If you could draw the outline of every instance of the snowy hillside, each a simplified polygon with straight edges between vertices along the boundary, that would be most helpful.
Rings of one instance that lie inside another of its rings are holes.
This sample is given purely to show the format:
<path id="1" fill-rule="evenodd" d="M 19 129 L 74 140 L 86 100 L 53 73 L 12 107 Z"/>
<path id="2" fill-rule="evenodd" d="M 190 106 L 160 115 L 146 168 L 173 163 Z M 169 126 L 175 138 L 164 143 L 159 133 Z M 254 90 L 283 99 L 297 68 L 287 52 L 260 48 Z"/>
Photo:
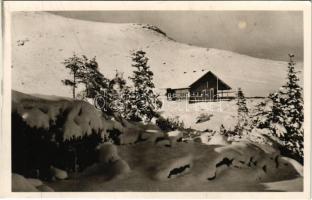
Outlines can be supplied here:
<path id="1" fill-rule="evenodd" d="M 163 34 L 145 25 L 131 24 L 118 24 L 84 21 L 66 18 L 48 13 L 32 12 L 19 12 L 13 14 L 12 31 L 12 67 L 13 81 L 12 86 L 14 90 L 30 93 L 47 94 L 71 97 L 70 89 L 62 85 L 61 80 L 68 76 L 69 72 L 63 67 L 62 61 L 75 53 L 85 55 L 90 58 L 96 56 L 101 72 L 108 77 L 112 77 L 116 69 L 123 72 L 125 77 L 132 75 L 130 51 L 140 49 L 146 51 L 150 66 L 154 73 L 154 80 L 157 88 L 168 88 L 186 71 L 191 74 L 194 70 L 210 70 L 233 88 L 241 87 L 247 96 L 264 96 L 280 87 L 284 82 L 286 76 L 287 62 L 260 59 L 222 50 L 202 48 L 176 42 Z M 302 64 L 298 63 L 300 70 L 302 70 Z"/>

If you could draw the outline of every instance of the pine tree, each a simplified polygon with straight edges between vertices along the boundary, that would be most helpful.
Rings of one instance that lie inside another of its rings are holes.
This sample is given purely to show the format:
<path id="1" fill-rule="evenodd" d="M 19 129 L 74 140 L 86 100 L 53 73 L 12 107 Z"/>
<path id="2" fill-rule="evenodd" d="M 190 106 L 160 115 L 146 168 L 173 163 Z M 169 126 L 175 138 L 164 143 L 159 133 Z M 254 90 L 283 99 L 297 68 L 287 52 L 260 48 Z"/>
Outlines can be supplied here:
<path id="1" fill-rule="evenodd" d="M 241 88 L 238 88 L 237 95 L 237 101 L 236 105 L 238 106 L 237 113 L 237 123 L 234 129 L 234 132 L 238 138 L 242 138 L 244 135 L 248 134 L 249 130 L 249 112 L 246 104 L 246 100 Z"/>
<path id="2" fill-rule="evenodd" d="M 132 108 L 129 111 L 128 116 L 131 120 L 140 121 L 149 121 L 155 116 L 157 116 L 156 111 L 158 109 L 161 107 L 161 102 L 157 99 L 158 95 L 155 94 L 153 90 L 155 87 L 153 81 L 153 73 L 147 63 L 149 59 L 145 55 L 146 53 L 141 50 L 132 53 L 132 59 L 133 63 L 132 65 L 135 69 L 133 77 L 128 77 L 133 81 L 134 87 L 134 91 L 131 92 L 131 105 L 127 104 Z"/>
<path id="3" fill-rule="evenodd" d="M 89 80 L 88 91 L 88 98 L 93 98 L 98 109 L 100 109 L 104 112 L 108 114 L 112 114 L 113 112 L 111 108 L 110 109 L 110 105 L 113 100 L 114 93 L 112 88 L 110 86 L 110 80 L 107 78 L 101 73 L 96 69 L 94 69 L 90 74 Z"/>
<path id="4" fill-rule="evenodd" d="M 89 98 L 93 99 L 97 102 L 96 106 L 108 114 L 114 113 L 110 107 L 111 104 L 114 100 L 114 96 L 115 92 L 112 87 L 111 80 L 107 79 L 98 69 L 98 64 L 95 57 L 88 59 L 84 54 L 82 57 L 78 57 L 75 53 L 73 56 L 69 58 L 64 61 L 65 67 L 70 69 L 73 76 L 73 80 L 66 79 L 62 81 L 65 85 L 73 86 L 73 98 L 77 98 L 76 91 L 77 85 L 81 84 L 85 86 L 85 90 L 80 93 L 81 99 Z"/>
<path id="5" fill-rule="evenodd" d="M 92 82 L 91 78 L 92 80 L 95 76 L 99 76 L 101 74 L 98 70 L 98 64 L 96 60 L 96 57 L 91 58 L 93 59 L 89 59 L 84 55 L 82 55 L 84 64 L 83 73 L 81 73 L 80 80 L 81 80 L 80 83 L 83 83 L 85 86 L 86 98 L 90 97 L 90 95 L 89 93 L 91 92 L 92 88 L 90 88 L 90 83 Z"/>
<path id="6" fill-rule="evenodd" d="M 73 55 L 73 56 L 65 60 L 63 63 L 66 66 L 64 67 L 70 69 L 70 75 L 71 73 L 73 77 L 72 79 L 68 79 L 62 80 L 62 81 L 64 85 L 72 87 L 72 93 L 74 100 L 76 97 L 76 90 L 78 83 L 77 78 L 80 76 L 84 66 L 83 60 L 80 58 L 76 56 L 76 54 Z"/>
<path id="7" fill-rule="evenodd" d="M 80 73 L 78 74 L 76 79 L 78 84 L 82 84 L 85 86 L 85 90 L 84 90 L 80 93 L 81 99 L 92 98 L 94 93 L 92 90 L 93 90 L 92 85 L 92 78 L 93 80 L 96 76 L 100 76 L 102 75 L 98 70 L 98 64 L 96 60 L 96 57 L 91 58 L 93 59 L 89 59 L 84 55 L 83 54 L 81 59 L 83 63 L 83 64 L 81 68 Z"/>

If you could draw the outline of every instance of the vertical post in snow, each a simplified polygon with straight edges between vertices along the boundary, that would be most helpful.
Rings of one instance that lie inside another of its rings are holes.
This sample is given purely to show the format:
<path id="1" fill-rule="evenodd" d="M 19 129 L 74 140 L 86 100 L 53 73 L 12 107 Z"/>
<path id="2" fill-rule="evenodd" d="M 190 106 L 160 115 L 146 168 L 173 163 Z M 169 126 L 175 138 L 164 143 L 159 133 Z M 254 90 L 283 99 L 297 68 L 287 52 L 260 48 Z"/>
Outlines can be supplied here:
<path id="1" fill-rule="evenodd" d="M 188 112 L 188 103 L 189 105 L 188 93 L 186 98 L 185 105 L 185 112 Z"/>
<path id="2" fill-rule="evenodd" d="M 204 97 L 206 102 L 209 101 L 209 99 L 207 99 L 207 97 L 208 95 L 210 96 L 210 94 L 209 94 L 210 91 L 209 91 L 209 85 L 208 85 L 208 81 L 207 81 L 207 87 L 206 87 L 206 90 L 207 92 L 206 92 L 206 96 Z M 208 95 L 207 95 L 208 94 Z"/>
<path id="3" fill-rule="evenodd" d="M 217 93 L 216 91 L 217 95 L 216 93 L 217 97 L 217 102 L 218 100 L 218 76 L 217 79 Z"/>

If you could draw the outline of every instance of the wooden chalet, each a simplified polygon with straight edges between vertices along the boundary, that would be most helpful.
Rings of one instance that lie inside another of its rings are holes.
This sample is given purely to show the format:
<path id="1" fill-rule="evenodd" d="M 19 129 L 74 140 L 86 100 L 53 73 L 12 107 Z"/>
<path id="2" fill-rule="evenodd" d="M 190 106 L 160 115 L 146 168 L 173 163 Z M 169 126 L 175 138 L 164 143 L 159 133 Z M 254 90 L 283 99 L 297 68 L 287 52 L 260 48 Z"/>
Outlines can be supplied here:
<path id="1" fill-rule="evenodd" d="M 177 78 L 182 79 L 173 87 L 166 89 L 166 95 L 168 100 L 188 100 L 190 103 L 208 101 L 214 101 L 233 98 L 233 93 L 230 86 L 222 80 L 216 75 L 210 71 L 204 70 L 200 70 L 202 71 L 184 72 L 183 76 Z"/>

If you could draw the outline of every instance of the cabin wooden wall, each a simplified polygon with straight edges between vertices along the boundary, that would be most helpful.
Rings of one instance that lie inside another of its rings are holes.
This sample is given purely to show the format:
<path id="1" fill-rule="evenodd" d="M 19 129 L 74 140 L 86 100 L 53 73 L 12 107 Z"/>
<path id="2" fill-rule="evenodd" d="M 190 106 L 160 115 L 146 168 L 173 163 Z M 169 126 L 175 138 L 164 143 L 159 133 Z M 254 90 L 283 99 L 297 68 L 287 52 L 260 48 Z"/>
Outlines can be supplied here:
<path id="1" fill-rule="evenodd" d="M 187 99 L 189 96 L 190 95 L 189 90 L 190 89 L 187 88 L 183 89 L 173 89 L 169 91 L 167 89 L 167 97 L 173 100 L 176 100 Z"/>
<path id="2" fill-rule="evenodd" d="M 213 95 L 216 95 L 217 93 L 217 78 L 211 74 L 206 74 L 205 76 L 201 78 L 195 83 L 191 86 L 190 91 L 191 96 L 199 96 L 204 96 L 207 98 L 214 98 L 209 94 L 213 93 Z M 212 88 L 213 92 L 209 92 Z M 220 87 L 220 84 L 219 85 Z"/>

